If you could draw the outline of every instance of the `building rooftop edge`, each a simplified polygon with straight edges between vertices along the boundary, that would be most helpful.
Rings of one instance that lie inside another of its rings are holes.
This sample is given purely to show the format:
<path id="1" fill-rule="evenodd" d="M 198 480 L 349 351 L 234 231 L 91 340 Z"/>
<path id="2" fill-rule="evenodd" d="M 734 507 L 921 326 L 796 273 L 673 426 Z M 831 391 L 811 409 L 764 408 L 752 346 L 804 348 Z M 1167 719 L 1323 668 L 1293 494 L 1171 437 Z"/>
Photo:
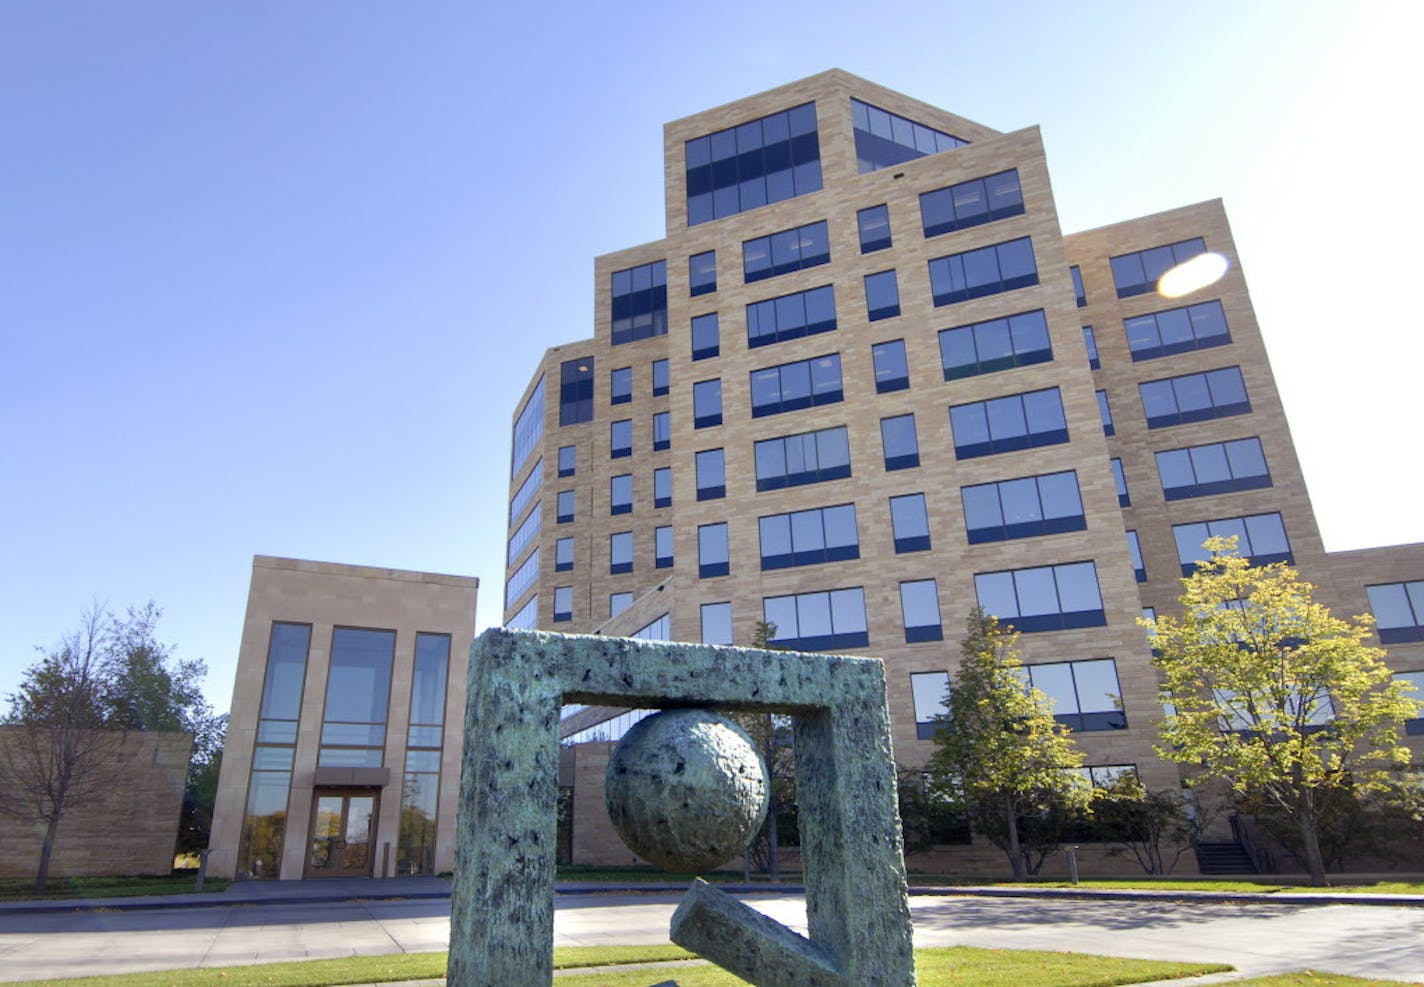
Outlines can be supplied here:
<path id="1" fill-rule="evenodd" d="M 363 578 L 380 578 L 399 581 L 432 583 L 455 586 L 479 588 L 479 577 L 419 571 L 365 565 L 308 560 L 262 555 L 253 555 L 253 568 L 259 568 L 314 572 Z"/>

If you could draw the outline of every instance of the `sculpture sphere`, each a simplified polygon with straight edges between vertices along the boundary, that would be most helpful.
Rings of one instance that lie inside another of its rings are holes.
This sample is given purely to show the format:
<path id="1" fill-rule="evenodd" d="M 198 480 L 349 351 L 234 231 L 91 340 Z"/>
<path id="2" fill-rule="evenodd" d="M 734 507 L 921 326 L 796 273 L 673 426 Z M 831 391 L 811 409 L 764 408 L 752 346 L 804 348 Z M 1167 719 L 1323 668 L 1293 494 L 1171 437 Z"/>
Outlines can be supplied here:
<path id="1" fill-rule="evenodd" d="M 636 723 L 616 746 L 606 771 L 605 794 L 610 819 L 625 844 L 637 855 L 666 871 L 695 872 L 710 869 L 741 853 L 762 825 L 770 802 L 765 764 L 747 735 L 730 719 L 704 709 L 673 709 L 653 714 Z"/>

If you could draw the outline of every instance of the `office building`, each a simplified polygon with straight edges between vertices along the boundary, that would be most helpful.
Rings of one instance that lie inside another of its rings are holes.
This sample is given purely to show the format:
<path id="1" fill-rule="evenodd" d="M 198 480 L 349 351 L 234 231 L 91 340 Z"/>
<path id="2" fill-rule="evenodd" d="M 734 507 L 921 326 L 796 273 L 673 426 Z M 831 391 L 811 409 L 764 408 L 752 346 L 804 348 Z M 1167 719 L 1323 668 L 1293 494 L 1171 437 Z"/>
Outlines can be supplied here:
<path id="1" fill-rule="evenodd" d="M 1238 534 L 1241 551 L 1259 562 L 1290 560 L 1321 587 L 1322 602 L 1354 614 L 1374 609 L 1394 668 L 1424 684 L 1424 546 L 1326 555 L 1221 202 L 1204 203 L 1068 236 L 1060 228 L 1039 130 L 1002 133 L 836 70 L 669 123 L 664 127 L 666 237 L 596 258 L 593 334 L 547 351 L 514 412 L 504 618 L 508 626 L 751 645 L 759 620 L 775 624 L 774 644 L 884 658 L 897 760 L 922 765 L 969 610 L 977 604 L 1017 627 L 1030 676 L 1074 732 L 1095 783 L 1133 770 L 1150 789 L 1177 787 L 1179 770 L 1152 752 L 1161 711 L 1141 615 L 1171 608 L 1207 534 Z M 1171 301 L 1155 291 L 1163 271 L 1208 251 L 1231 263 L 1215 285 Z M 577 710 L 567 720 L 568 739 L 615 738 L 640 711 Z M 599 830 L 598 807 L 575 811 L 573 860 L 621 860 L 602 835 L 580 844 L 580 829 Z"/>

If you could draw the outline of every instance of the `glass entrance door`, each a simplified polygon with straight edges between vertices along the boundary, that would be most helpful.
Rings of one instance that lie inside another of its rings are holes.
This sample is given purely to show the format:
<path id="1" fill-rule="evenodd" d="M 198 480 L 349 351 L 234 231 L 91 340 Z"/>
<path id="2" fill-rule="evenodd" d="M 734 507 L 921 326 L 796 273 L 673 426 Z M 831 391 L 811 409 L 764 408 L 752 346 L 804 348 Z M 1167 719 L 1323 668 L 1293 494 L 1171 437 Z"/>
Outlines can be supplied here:
<path id="1" fill-rule="evenodd" d="M 371 875 L 375 823 L 378 799 L 372 791 L 338 791 L 317 789 L 314 794 L 306 877 L 366 877 Z"/>

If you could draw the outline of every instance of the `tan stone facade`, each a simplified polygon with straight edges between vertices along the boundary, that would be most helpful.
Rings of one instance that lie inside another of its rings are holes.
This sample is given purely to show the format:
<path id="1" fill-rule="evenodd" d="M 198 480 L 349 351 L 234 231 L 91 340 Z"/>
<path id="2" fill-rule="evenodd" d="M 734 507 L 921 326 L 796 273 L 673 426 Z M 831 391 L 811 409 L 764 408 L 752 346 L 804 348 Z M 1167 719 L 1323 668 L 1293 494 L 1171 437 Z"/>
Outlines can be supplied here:
<path id="1" fill-rule="evenodd" d="M 667 238 L 596 258 L 594 336 L 548 350 L 516 410 L 516 419 L 543 380 L 543 425 L 511 477 L 511 495 L 542 479 L 510 521 L 511 535 L 542 510 L 539 534 L 510 553 L 509 577 L 539 553 L 536 578 L 503 600 L 506 622 L 554 630 L 631 634 L 667 613 L 673 640 L 702 640 L 701 606 L 730 602 L 734 643 L 749 644 L 768 599 L 845 589 L 863 592 L 867 644 L 851 651 L 885 659 L 897 761 L 922 764 L 932 748 L 918 730 L 911 675 L 954 668 L 965 616 L 978 600 L 977 575 L 1091 561 L 1101 599 L 1101 624 L 1023 634 L 1021 652 L 1030 666 L 1113 659 L 1121 724 L 1075 733 L 1090 766 L 1133 766 L 1149 788 L 1176 788 L 1179 770 L 1153 753 L 1160 707 L 1144 631 L 1136 623 L 1144 607 L 1173 608 L 1182 571 L 1173 525 L 1279 513 L 1293 561 L 1325 590 L 1326 601 L 1362 613 L 1365 583 L 1424 578 L 1424 553 L 1411 549 L 1326 556 L 1221 202 L 1209 202 L 1066 237 L 1059 227 L 1045 154 L 1037 128 L 1002 134 L 836 70 L 667 124 L 664 129 Z M 685 142 L 810 101 L 815 103 L 822 189 L 689 227 Z M 1073 470 L 1082 502 L 1082 529 L 972 544 L 962 497 L 964 487 Z M 1053 388 L 1061 395 L 1068 441 L 968 458 L 957 456 L 950 407 Z M 1041 309 L 1051 341 L 1052 359 L 945 380 L 940 331 Z M 1179 302 L 1151 292 L 1119 299 L 1109 258 L 1195 238 L 1232 262 L 1225 279 Z M 858 558 L 763 570 L 759 518 L 844 504 L 854 504 Z M 1168 499 L 1159 477 L 1156 452 L 1258 437 L 1270 472 L 1268 485 Z M 1038 283 L 937 306 L 931 288 L 930 261 L 1025 237 L 1031 241 Z M 1251 407 L 1219 417 L 1149 429 L 1138 384 L 1239 366 Z M 758 491 L 754 444 L 761 440 L 845 426 L 852 468 L 846 478 Z M 852 98 L 969 141 L 967 145 L 859 174 L 852 112 Z M 921 221 L 921 194 L 1016 169 L 1023 212 L 938 235 L 926 235 Z M 1133 360 L 1123 320 L 1190 304 L 1220 301 L 1230 341 Z M 775 414 L 752 414 L 751 372 L 831 354 L 839 355 L 843 400 Z M 614 273 L 665 260 L 667 334 L 615 345 L 611 314 Z M 827 284 L 834 286 L 837 329 L 760 346 L 749 345 L 749 305 Z M 746 241 L 825 220 L 830 261 L 762 280 L 746 281 L 742 268 Z M 901 583 L 934 579 L 943 640 L 910 642 L 901 613 Z M 888 499 L 923 493 L 933 546 L 927 551 L 896 551 Z M 560 425 L 560 374 L 564 363 L 593 367 L 593 409 L 588 421 Z M 888 470 L 882 451 L 881 421 L 911 413 L 918 437 L 918 467 Z M 879 394 L 871 347 L 902 339 L 910 386 Z M 699 578 L 698 527 L 727 524 L 729 574 Z M 866 306 L 865 276 L 894 269 L 901 314 L 873 321 Z M 698 501 L 696 453 L 724 449 L 726 496 Z M 893 244 L 862 253 L 856 214 L 879 204 L 887 206 Z M 722 424 L 694 427 L 693 384 L 721 379 Z M 721 352 L 714 358 L 692 359 L 692 318 L 717 312 Z M 716 251 L 716 291 L 693 296 L 689 284 L 689 257 Z M 613 861 L 622 851 L 599 836 L 581 841 L 575 828 L 575 862 Z M 631 572 L 610 572 L 610 536 L 627 532 L 633 540 Z M 631 513 L 611 513 L 610 479 L 630 473 L 634 482 Z M 613 458 L 609 430 L 618 420 L 632 421 L 632 456 Z M 655 568 L 655 531 L 673 530 L 674 566 Z M 672 505 L 654 506 L 653 470 L 672 469 Z M 631 369 L 632 401 L 611 403 L 610 372 Z M 1424 643 L 1392 652 L 1400 671 L 1424 668 Z M 670 413 L 670 448 L 653 449 L 654 417 Z M 1128 532 L 1139 537 L 1147 581 L 1139 583 L 1129 556 Z M 652 394 L 652 367 L 666 359 L 670 393 Z M 1102 369 L 1091 370 L 1082 327 L 1093 326 Z M 560 492 L 573 497 L 574 519 L 558 523 L 553 506 Z M 1120 459 L 1131 505 L 1122 506 L 1109 460 Z M 558 477 L 555 465 L 564 446 L 574 449 L 574 474 Z M 560 588 L 573 600 L 568 620 L 556 620 L 553 603 Z M 556 570 L 558 540 L 573 541 L 573 565 Z M 1114 433 L 1105 435 L 1096 392 L 1106 391 Z M 632 594 L 632 607 L 610 621 L 611 595 Z M 1077 303 L 1069 266 L 1080 268 L 1087 305 Z M 597 717 L 582 712 L 568 732 Z"/>
<path id="2" fill-rule="evenodd" d="M 192 738 L 188 733 L 113 732 L 111 741 L 116 782 L 97 799 L 72 806 L 60 823 L 50 870 L 50 878 L 104 875 L 167 874 L 172 870 Z M 0 855 L 0 877 L 33 877 L 38 866 L 43 830 L 34 824 L 0 814 L 0 839 L 6 851 Z M 24 727 L 0 727 L 0 745 L 21 744 Z"/>
<path id="3" fill-rule="evenodd" d="M 342 862 L 351 872 L 395 877 L 409 852 L 401 840 L 411 840 L 411 813 L 402 811 L 417 768 L 440 781 L 434 796 L 434 848 L 421 850 L 425 866 L 437 873 L 453 869 L 453 841 L 464 719 L 465 686 L 478 580 L 468 577 L 256 556 L 253 571 L 211 839 L 210 872 L 220 876 L 296 878 L 321 875 L 312 867 L 314 800 L 325 795 L 352 815 L 357 804 L 374 810 L 364 856 Z M 326 750 L 323 741 L 328 699 L 348 705 L 351 699 L 328 690 L 332 656 L 339 633 L 376 631 L 378 643 L 393 641 L 385 667 L 374 660 L 371 688 L 386 688 L 387 703 L 367 717 L 376 723 L 326 723 Z M 253 775 L 262 773 L 262 798 L 276 797 L 281 806 L 270 814 L 265 846 L 280 847 L 280 858 L 254 863 L 261 856 L 244 849 L 244 822 L 251 802 L 259 798 Z M 434 688 L 440 711 L 417 716 L 425 725 L 443 716 L 442 729 L 411 723 L 414 671 L 421 642 L 446 656 L 443 683 L 428 676 L 421 698 L 428 710 Z M 279 687 L 268 662 L 278 640 L 277 626 L 306 640 L 293 688 Z M 353 733 L 360 743 L 380 745 L 376 751 L 353 748 Z M 285 705 L 291 717 L 273 717 L 274 708 Z M 373 729 L 384 739 L 369 739 Z"/>

